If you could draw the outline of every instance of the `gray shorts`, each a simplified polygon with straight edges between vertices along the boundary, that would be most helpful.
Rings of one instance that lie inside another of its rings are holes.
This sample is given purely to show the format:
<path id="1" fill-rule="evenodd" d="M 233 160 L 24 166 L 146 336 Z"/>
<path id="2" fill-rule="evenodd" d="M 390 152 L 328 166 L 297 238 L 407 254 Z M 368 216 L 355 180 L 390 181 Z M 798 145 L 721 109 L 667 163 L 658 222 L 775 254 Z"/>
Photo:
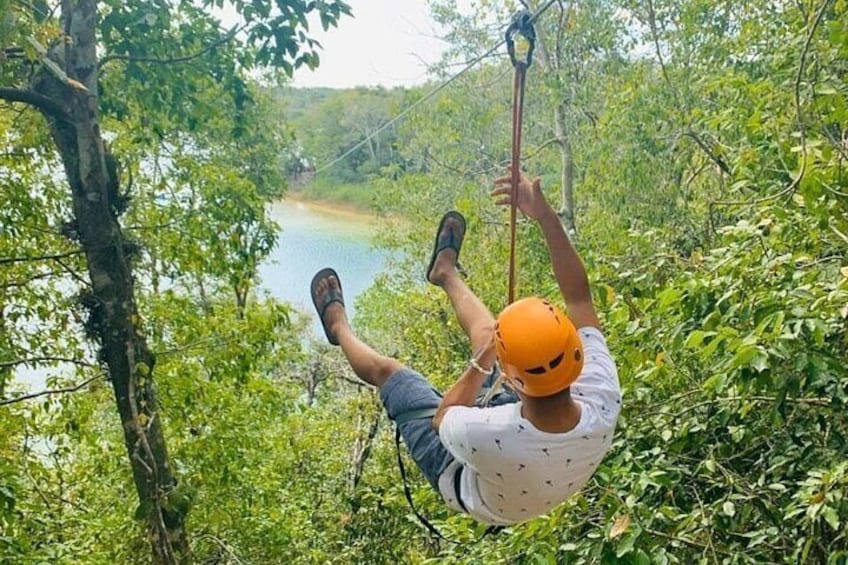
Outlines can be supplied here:
<path id="1" fill-rule="evenodd" d="M 441 442 L 438 433 L 431 425 L 432 418 L 420 418 L 403 423 L 400 427 L 401 436 L 413 459 L 436 491 L 442 494 L 439 485 L 439 477 L 455 459 Z M 443 396 L 419 373 L 405 367 L 389 378 L 380 390 L 381 400 L 390 418 L 394 421 L 401 415 L 409 411 L 427 408 L 438 408 Z M 488 405 L 493 406 L 517 402 L 519 398 L 510 390 L 505 389 L 493 396 Z M 497 372 L 484 383 L 484 388 L 490 388 L 497 377 Z"/>

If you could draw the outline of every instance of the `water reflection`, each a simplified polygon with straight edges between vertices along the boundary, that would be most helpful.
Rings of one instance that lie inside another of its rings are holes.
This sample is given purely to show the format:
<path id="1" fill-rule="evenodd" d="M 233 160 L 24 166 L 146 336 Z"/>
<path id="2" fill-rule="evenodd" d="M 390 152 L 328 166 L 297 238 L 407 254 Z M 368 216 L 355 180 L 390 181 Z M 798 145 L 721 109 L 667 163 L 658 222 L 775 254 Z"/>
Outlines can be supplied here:
<path id="1" fill-rule="evenodd" d="M 387 257 L 386 253 L 372 247 L 371 241 L 375 228 L 374 219 L 367 215 L 298 202 L 284 201 L 274 204 L 270 211 L 271 217 L 281 225 L 282 230 L 277 246 L 269 257 L 260 267 L 261 286 L 277 298 L 290 302 L 311 316 L 313 333 L 322 339 L 324 334 L 311 302 L 309 287 L 313 275 L 322 267 L 332 267 L 338 272 L 341 280 L 349 316 L 355 315 L 354 299 L 363 291 L 369 287 L 377 274 L 383 269 Z"/>

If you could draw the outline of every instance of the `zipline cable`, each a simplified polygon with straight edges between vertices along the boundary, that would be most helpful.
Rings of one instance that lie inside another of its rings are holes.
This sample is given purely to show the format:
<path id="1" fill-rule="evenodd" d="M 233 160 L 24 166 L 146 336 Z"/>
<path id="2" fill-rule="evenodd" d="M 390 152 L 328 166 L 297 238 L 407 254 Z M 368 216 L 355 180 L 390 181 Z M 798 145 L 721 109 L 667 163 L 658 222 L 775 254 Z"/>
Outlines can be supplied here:
<path id="1" fill-rule="evenodd" d="M 379 127 L 353 146 L 340 156 L 316 170 L 314 174 L 316 175 L 329 169 L 348 157 L 375 137 L 405 117 L 415 109 L 428 101 L 441 91 L 454 82 L 484 59 L 492 55 L 508 41 L 504 38 L 483 54 L 476 57 L 458 72 L 430 91 L 426 95 L 409 106 L 396 116 Z M 556 0 L 548 0 L 545 4 L 529 17 L 528 23 L 532 25 Z"/>

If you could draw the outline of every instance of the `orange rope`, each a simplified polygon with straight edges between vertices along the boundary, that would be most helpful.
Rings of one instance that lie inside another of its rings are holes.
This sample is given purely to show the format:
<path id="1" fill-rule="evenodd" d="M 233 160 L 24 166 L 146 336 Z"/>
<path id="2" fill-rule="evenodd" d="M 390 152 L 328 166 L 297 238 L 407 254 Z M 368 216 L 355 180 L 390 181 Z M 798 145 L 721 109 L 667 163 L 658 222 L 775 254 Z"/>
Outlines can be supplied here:
<path id="1" fill-rule="evenodd" d="M 517 192 L 521 173 L 520 166 L 522 124 L 524 100 L 524 90 L 527 66 L 524 62 L 516 62 L 515 71 L 513 102 L 513 122 L 511 168 L 511 182 L 510 241 L 509 277 L 508 290 L 508 305 L 515 300 L 516 275 L 515 261 L 516 249 Z"/>

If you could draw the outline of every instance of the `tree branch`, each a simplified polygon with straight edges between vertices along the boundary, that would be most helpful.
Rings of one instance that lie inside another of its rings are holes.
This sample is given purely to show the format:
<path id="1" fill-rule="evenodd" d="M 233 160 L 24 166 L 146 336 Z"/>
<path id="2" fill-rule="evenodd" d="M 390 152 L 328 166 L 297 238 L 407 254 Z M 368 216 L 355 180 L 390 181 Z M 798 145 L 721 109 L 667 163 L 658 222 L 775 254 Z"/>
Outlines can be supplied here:
<path id="1" fill-rule="evenodd" d="M 70 121 L 70 115 L 65 111 L 64 107 L 47 97 L 32 91 L 5 87 L 0 87 L 0 98 L 7 101 L 24 103 L 34 107 L 48 115 L 57 119 L 68 122 Z"/>
<path id="2" fill-rule="evenodd" d="M 73 278 L 82 284 L 87 287 L 91 287 L 93 285 L 88 281 L 81 275 L 75 271 L 69 266 L 64 263 L 60 258 L 54 258 L 55 262 L 61 266 L 65 272 L 69 274 Z"/>
<path id="3" fill-rule="evenodd" d="M 24 395 L 13 398 L 0 400 L 0 407 L 5 406 L 48 395 L 70 393 L 78 391 L 98 380 L 103 380 L 108 379 L 108 375 L 104 374 L 100 374 L 74 386 L 57 389 L 50 389 L 34 393 Z"/>
<path id="4" fill-rule="evenodd" d="M 372 386 L 363 381 L 357 380 L 350 377 L 342 373 L 336 375 L 338 379 L 345 381 L 354 385 L 360 388 Z"/>
<path id="5" fill-rule="evenodd" d="M 11 47 L 4 48 L 0 54 L 0 60 L 4 59 L 21 59 L 25 58 L 25 53 L 23 48 L 13 46 Z"/>
<path id="6" fill-rule="evenodd" d="M 660 410 L 648 413 L 644 415 L 645 417 L 666 416 L 676 420 L 691 412 L 703 407 L 717 404 L 746 401 L 749 402 L 767 402 L 771 403 L 778 402 L 780 399 L 776 397 L 762 396 L 736 396 L 734 397 L 716 398 L 696 403 L 676 413 Z M 804 398 L 806 397 L 797 398 L 785 397 L 783 401 L 793 404 L 822 407 L 828 407 L 832 405 L 830 399 L 826 398 Z"/>
<path id="7" fill-rule="evenodd" d="M 15 4 L 16 3 L 22 7 L 30 10 L 35 15 L 40 17 L 43 19 L 49 18 L 52 13 L 48 13 L 39 7 L 34 5 L 33 3 L 25 0 L 16 0 Z"/>
<path id="8" fill-rule="evenodd" d="M 97 65 L 101 69 L 108 63 L 115 60 L 120 60 L 138 63 L 171 64 L 178 64 L 190 61 L 201 57 L 216 48 L 228 42 L 234 38 L 236 34 L 245 28 L 247 24 L 240 26 L 236 26 L 227 34 L 195 53 L 185 56 L 161 59 L 153 57 L 138 57 L 130 55 L 123 55 L 117 54 L 104 56 Z"/>
<path id="9" fill-rule="evenodd" d="M 354 492 L 361 479 L 364 467 L 369 457 L 373 444 L 375 438 L 377 434 L 382 415 L 380 411 L 376 411 L 372 418 L 368 431 L 365 437 L 357 437 L 354 444 L 351 456 L 351 470 L 349 476 L 348 489 L 351 494 Z"/>
<path id="10" fill-rule="evenodd" d="M 205 534 L 195 538 L 195 541 L 199 541 L 207 538 L 211 540 L 223 550 L 234 561 L 236 565 L 243 565 L 243 562 L 239 559 L 237 555 L 232 548 L 219 538 L 211 534 Z"/>
<path id="11" fill-rule="evenodd" d="M 62 271 L 50 271 L 47 272 L 35 274 L 28 278 L 17 280 L 10 280 L 0 283 L 0 289 L 9 289 L 13 288 L 26 287 L 36 280 L 62 275 Z"/>
<path id="12" fill-rule="evenodd" d="M 656 19 L 656 15 L 654 10 L 653 1 L 649 0 L 647 3 L 649 23 L 650 28 L 655 50 L 663 78 L 672 92 L 672 94 L 677 99 L 677 93 L 668 73 L 660 44 L 659 33 Z"/>
<path id="13" fill-rule="evenodd" d="M 683 134 L 694 140 L 695 142 L 707 155 L 725 174 L 731 175 L 731 171 L 728 165 L 706 145 L 706 143 L 694 131 L 690 130 Z"/>
<path id="14" fill-rule="evenodd" d="M 536 147 L 533 150 L 529 151 L 524 155 L 523 160 L 530 160 L 545 149 L 552 145 L 557 144 L 561 145 L 561 140 L 555 137 L 547 140 Z"/>
<path id="15" fill-rule="evenodd" d="M 709 206 L 711 214 L 713 207 L 718 206 L 753 205 L 777 199 L 792 193 L 798 188 L 806 172 L 807 166 L 807 157 L 808 153 L 806 139 L 806 130 L 803 119 L 800 96 L 801 83 L 804 76 L 806 61 L 812 41 L 816 31 L 831 0 L 824 0 L 809 31 L 804 43 L 794 83 L 794 103 L 796 115 L 796 121 L 799 129 L 801 146 L 800 161 L 800 168 L 798 173 L 786 187 L 775 194 L 751 201 L 739 200 L 711 202 Z"/>
<path id="16" fill-rule="evenodd" d="M 90 368 L 97 367 L 97 365 L 71 358 L 50 356 L 40 356 L 36 357 L 31 357 L 10 361 L 0 362 L 0 369 L 12 368 L 19 365 L 35 363 L 50 362 L 59 362 L 70 363 Z"/>
<path id="17" fill-rule="evenodd" d="M 27 262 L 54 260 L 70 257 L 82 254 L 83 250 L 77 250 L 75 251 L 57 254 L 38 256 L 16 257 L 0 257 L 0 265 Z"/>

